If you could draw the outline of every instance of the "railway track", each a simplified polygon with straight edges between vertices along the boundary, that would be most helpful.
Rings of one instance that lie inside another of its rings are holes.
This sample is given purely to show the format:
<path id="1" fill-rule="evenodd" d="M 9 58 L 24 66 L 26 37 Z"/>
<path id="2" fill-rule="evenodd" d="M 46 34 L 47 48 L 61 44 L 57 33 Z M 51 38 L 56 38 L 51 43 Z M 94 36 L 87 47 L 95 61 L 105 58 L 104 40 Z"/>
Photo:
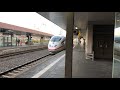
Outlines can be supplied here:
<path id="1" fill-rule="evenodd" d="M 47 47 L 44 47 L 40 48 L 34 49 L 22 51 L 12 53 L 0 55 L 0 58 L 4 58 L 17 55 L 23 54 L 36 51 L 47 49 Z"/>
<path id="2" fill-rule="evenodd" d="M 3 72 L 0 73 L 0 78 L 14 78 L 24 72 L 30 69 L 31 68 L 32 68 L 37 65 L 41 63 L 45 63 L 43 62 L 47 61 L 47 59 L 40 62 L 39 61 L 43 58 L 50 56 L 51 55 L 47 54 L 44 56 L 39 58 L 25 64 L 19 66 L 11 69 L 7 71 Z"/>

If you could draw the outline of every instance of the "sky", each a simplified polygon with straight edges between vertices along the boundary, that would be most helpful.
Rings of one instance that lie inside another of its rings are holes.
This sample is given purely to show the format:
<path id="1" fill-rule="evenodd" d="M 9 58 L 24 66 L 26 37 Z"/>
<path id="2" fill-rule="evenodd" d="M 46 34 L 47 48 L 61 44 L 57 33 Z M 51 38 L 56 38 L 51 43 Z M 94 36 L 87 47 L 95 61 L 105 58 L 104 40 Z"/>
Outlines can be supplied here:
<path id="1" fill-rule="evenodd" d="M 66 31 L 55 24 L 42 16 L 35 12 L 0 12 L 0 22 L 2 22 L 14 25 L 23 27 L 36 30 L 37 31 L 45 32 L 50 34 L 57 35 L 62 34 L 60 35 L 66 36 Z"/>

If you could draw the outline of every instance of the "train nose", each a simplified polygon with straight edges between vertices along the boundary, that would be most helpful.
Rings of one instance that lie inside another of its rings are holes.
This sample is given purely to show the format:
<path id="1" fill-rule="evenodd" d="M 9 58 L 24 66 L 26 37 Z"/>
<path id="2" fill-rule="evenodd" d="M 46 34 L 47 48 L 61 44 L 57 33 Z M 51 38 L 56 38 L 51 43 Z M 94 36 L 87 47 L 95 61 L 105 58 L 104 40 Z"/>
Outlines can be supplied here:
<path id="1" fill-rule="evenodd" d="M 47 45 L 50 47 L 57 47 L 58 45 L 58 43 L 52 42 L 51 42 Z"/>
<path id="2" fill-rule="evenodd" d="M 56 47 L 58 46 L 54 44 L 52 45 L 50 44 L 47 46 L 52 47 Z"/>

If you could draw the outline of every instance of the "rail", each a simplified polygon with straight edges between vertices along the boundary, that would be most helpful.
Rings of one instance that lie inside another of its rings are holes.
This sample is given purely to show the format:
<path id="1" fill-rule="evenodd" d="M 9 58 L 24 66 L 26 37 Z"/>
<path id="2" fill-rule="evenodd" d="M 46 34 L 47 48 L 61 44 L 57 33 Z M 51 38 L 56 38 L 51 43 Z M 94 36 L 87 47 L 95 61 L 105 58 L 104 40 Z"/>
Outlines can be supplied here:
<path id="1" fill-rule="evenodd" d="M 28 62 L 24 64 L 13 68 L 4 72 L 1 72 L 0 74 L 0 78 L 14 78 L 18 75 L 20 75 L 18 74 L 26 69 L 24 68 L 30 69 L 31 66 L 32 68 L 34 64 L 34 66 L 38 64 L 37 61 L 41 60 L 41 59 L 51 55 L 47 54 L 46 55 L 38 58 L 30 62 Z M 44 62 L 45 62 L 45 61 L 44 60 Z M 42 63 L 43 63 L 43 62 L 42 61 Z"/>
<path id="2" fill-rule="evenodd" d="M 22 51 L 10 53 L 6 54 L 0 55 L 0 58 L 4 58 L 17 55 L 23 54 L 35 51 L 47 49 L 46 45 L 45 47 L 44 47 L 33 49 Z"/>

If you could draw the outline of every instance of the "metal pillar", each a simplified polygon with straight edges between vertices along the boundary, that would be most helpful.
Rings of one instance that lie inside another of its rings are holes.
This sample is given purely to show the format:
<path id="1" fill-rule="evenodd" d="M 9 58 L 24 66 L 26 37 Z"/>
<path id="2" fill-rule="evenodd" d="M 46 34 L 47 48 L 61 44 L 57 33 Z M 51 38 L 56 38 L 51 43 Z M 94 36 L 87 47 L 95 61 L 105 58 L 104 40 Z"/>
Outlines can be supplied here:
<path id="1" fill-rule="evenodd" d="M 18 43 L 17 42 L 17 36 L 16 39 L 16 47 Z"/>
<path id="2" fill-rule="evenodd" d="M 8 38 L 7 36 L 7 46 L 9 46 L 8 41 L 9 36 Z"/>
<path id="3" fill-rule="evenodd" d="M 74 13 L 73 12 L 69 12 L 68 14 L 67 12 L 67 24 L 66 31 L 67 29 L 66 42 L 66 51 L 65 64 L 65 78 L 72 78 L 72 60 L 73 46 L 73 36 L 74 22 Z"/>
<path id="4" fill-rule="evenodd" d="M 5 47 L 5 37 L 3 35 L 3 47 Z"/>
<path id="5" fill-rule="evenodd" d="M 12 45 L 12 39 L 13 35 L 11 33 L 11 47 Z"/>

